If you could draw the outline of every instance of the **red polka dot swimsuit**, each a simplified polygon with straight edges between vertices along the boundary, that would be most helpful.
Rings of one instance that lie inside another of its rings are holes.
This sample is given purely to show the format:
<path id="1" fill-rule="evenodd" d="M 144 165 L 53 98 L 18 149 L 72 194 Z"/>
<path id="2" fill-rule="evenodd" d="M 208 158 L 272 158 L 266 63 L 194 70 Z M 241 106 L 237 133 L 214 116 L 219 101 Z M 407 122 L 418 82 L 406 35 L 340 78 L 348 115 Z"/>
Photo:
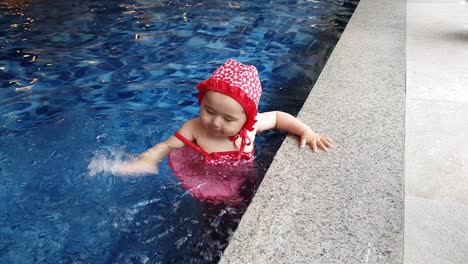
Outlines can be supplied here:
<path id="1" fill-rule="evenodd" d="M 227 203 L 234 204 L 242 201 L 241 190 L 248 178 L 255 175 L 252 162 L 254 159 L 253 152 L 243 153 L 239 157 L 237 151 L 214 152 L 208 153 L 197 145 L 176 132 L 175 136 L 184 142 L 186 146 L 182 148 L 174 150 L 169 154 L 169 164 L 181 182 L 191 195 L 195 198 L 215 204 L 222 203 Z"/>

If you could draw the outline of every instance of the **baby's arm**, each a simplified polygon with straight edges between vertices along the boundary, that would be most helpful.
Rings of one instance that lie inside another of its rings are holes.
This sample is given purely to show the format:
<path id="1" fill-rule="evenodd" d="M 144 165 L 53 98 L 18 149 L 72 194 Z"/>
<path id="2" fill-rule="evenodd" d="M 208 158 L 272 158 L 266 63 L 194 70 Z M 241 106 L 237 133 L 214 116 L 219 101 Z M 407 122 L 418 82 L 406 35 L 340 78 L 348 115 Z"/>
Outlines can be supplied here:
<path id="1" fill-rule="evenodd" d="M 300 147 L 304 147 L 306 143 L 311 147 L 314 152 L 316 152 L 318 147 L 324 151 L 328 151 L 328 148 L 332 146 L 332 140 L 316 133 L 307 125 L 302 122 L 298 119 L 291 115 L 287 113 L 279 111 L 273 111 L 258 114 L 257 119 L 258 121 L 256 125 L 258 132 L 274 128 L 282 130 L 295 135 L 299 137 L 300 141 Z"/>
<path id="2" fill-rule="evenodd" d="M 119 164 L 114 172 L 118 174 L 125 175 L 148 174 L 158 174 L 158 165 L 161 160 L 165 157 L 173 150 L 185 146 L 185 144 L 175 136 L 171 136 L 171 137 L 164 141 L 156 145 L 144 152 L 137 156 L 137 158 L 133 161 Z M 197 122 L 196 119 L 191 119 L 193 120 L 188 121 L 180 128 L 178 132 L 183 136 L 189 140 L 193 142 L 194 137 L 192 132 L 196 130 L 197 126 Z"/>
<path id="3" fill-rule="evenodd" d="M 151 174 L 158 174 L 158 165 L 161 160 L 166 156 L 174 149 L 179 148 L 184 146 L 184 143 L 178 139 L 174 135 L 168 139 L 152 147 L 141 154 L 137 156 L 135 160 L 128 162 L 117 164 L 113 172 L 117 174 L 124 175 Z"/>

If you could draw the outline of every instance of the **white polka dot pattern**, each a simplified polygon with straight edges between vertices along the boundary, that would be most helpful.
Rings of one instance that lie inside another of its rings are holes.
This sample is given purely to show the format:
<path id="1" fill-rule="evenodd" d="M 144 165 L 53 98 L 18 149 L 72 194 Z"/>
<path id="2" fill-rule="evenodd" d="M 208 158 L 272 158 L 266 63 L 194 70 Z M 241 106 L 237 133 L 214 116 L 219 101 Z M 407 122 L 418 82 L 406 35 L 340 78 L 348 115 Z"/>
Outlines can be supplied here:
<path id="1" fill-rule="evenodd" d="M 212 74 L 211 78 L 221 80 L 230 83 L 231 86 L 237 87 L 244 91 L 248 97 L 250 99 L 258 106 L 261 94 L 261 86 L 259 76 L 257 71 L 255 67 L 251 65 L 245 65 L 241 63 L 234 60 L 229 60 L 225 63 Z"/>

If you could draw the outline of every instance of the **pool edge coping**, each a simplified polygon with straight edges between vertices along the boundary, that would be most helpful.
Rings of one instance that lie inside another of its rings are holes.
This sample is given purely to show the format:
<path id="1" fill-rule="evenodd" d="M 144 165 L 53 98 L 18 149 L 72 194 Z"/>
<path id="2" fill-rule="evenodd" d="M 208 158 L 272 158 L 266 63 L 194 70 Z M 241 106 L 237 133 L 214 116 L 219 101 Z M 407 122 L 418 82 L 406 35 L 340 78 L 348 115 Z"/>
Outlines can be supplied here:
<path id="1" fill-rule="evenodd" d="M 404 166 L 405 54 L 406 1 L 376 0 L 361 0 L 353 15 L 298 116 L 318 132 L 325 132 L 333 138 L 335 147 L 331 152 L 314 154 L 310 151 L 299 150 L 295 139 L 289 136 L 278 151 L 263 181 L 224 253 L 219 263 L 353 263 L 357 262 L 386 263 L 401 263 L 403 258 Z"/>

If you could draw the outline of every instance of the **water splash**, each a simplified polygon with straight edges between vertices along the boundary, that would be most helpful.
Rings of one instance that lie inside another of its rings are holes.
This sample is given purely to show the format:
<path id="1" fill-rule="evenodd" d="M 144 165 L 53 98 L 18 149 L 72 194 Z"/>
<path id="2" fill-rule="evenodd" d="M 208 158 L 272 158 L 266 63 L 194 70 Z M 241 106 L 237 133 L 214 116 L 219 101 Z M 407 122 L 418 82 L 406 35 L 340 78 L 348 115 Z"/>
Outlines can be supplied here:
<path id="1" fill-rule="evenodd" d="M 104 150 L 98 151 L 95 154 L 88 165 L 88 174 L 91 176 L 95 176 L 101 173 L 108 173 L 116 175 L 123 176 L 119 169 L 121 165 L 125 163 L 135 159 L 135 155 L 125 152 L 123 148 L 119 147 L 113 147 L 108 151 Z M 143 174 L 136 173 L 133 175 L 139 175 Z"/>

